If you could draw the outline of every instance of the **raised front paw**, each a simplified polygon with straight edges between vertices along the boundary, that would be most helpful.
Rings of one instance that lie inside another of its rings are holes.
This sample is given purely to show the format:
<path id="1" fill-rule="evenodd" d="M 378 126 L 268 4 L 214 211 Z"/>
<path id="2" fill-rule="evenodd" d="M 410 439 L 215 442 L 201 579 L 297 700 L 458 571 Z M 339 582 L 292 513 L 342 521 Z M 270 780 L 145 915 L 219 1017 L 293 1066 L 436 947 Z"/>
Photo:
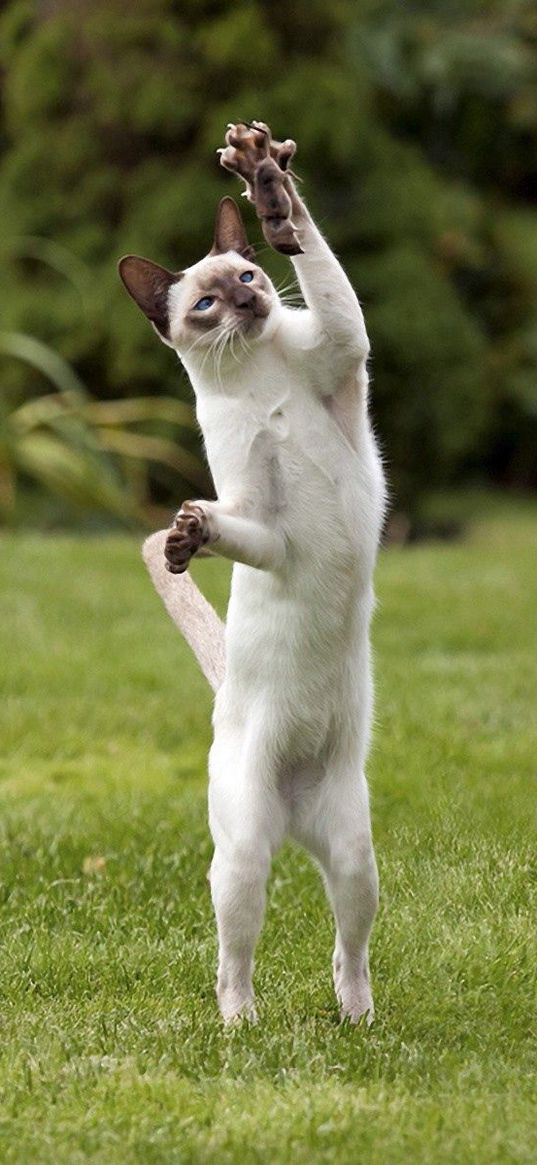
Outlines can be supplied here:
<path id="1" fill-rule="evenodd" d="M 289 139 L 282 143 L 273 140 L 269 127 L 263 122 L 255 122 L 230 125 L 226 134 L 226 146 L 220 152 L 221 165 L 245 179 L 247 197 L 254 203 L 257 215 L 261 219 L 265 238 L 278 251 L 290 255 L 302 253 L 291 220 L 292 206 L 289 190 L 287 170 L 296 149 L 295 143 Z"/>
<path id="2" fill-rule="evenodd" d="M 166 540 L 164 552 L 168 571 L 175 574 L 183 573 L 187 568 L 192 557 L 199 549 L 209 541 L 210 535 L 208 518 L 202 506 L 195 502 L 186 500 L 174 520 L 174 524 Z"/>
<path id="3" fill-rule="evenodd" d="M 239 174 L 247 184 L 248 194 L 252 201 L 255 175 L 258 165 L 268 160 L 273 160 L 282 174 L 288 169 L 289 163 L 296 151 L 296 144 L 290 138 L 282 143 L 273 140 L 270 128 L 265 123 L 258 121 L 229 124 L 225 138 L 226 146 L 219 151 L 221 165 L 231 171 Z"/>

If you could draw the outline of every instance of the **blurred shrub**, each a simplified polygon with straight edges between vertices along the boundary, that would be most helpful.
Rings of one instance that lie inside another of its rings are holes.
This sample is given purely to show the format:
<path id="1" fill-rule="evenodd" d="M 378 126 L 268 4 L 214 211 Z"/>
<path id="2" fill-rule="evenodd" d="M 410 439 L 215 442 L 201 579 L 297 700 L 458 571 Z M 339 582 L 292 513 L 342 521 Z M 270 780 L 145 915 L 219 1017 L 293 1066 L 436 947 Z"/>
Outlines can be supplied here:
<path id="1" fill-rule="evenodd" d="M 134 8 L 124 0 L 58 0 L 45 6 L 10 0 L 0 21 L 4 109 L 0 185 L 6 276 L 0 286 L 3 327 L 37 336 L 71 362 L 95 398 L 174 396 L 190 399 L 188 385 L 170 351 L 162 346 L 119 286 L 114 260 L 124 252 L 139 252 L 177 269 L 200 258 L 208 249 L 216 200 L 234 188 L 213 155 L 228 121 L 258 115 L 299 141 L 298 167 L 313 211 L 349 271 L 364 304 L 373 346 L 372 410 L 390 474 L 394 506 L 414 513 L 426 488 L 455 481 L 465 472 L 523 484 L 535 482 L 529 447 L 535 434 L 536 308 L 537 269 L 526 252 L 537 253 L 537 225 L 528 212 L 525 220 L 530 246 L 521 247 L 510 209 L 530 202 L 537 188 L 537 24 L 525 0 L 402 5 L 393 0 L 310 0 L 282 6 L 265 0 L 183 0 L 140 0 Z M 165 500 L 192 491 L 184 474 L 162 460 L 152 466 L 152 496 Z M 2 367 L 2 385 L 13 399 L 42 391 L 41 381 L 12 359 Z M 262 250 L 261 261 L 279 279 L 288 270 L 281 258 Z M 197 456 L 196 434 L 183 433 L 184 452 Z M 252 212 L 246 209 L 253 235 L 260 238 Z"/>
<path id="2" fill-rule="evenodd" d="M 163 464 L 192 483 L 198 492 L 206 486 L 205 470 L 199 460 L 183 449 L 181 445 L 158 432 L 159 425 L 193 428 L 192 412 L 186 403 L 165 397 L 96 401 L 92 399 L 69 364 L 40 341 L 20 333 L 0 333 L 0 355 L 14 358 L 32 367 L 54 384 L 56 391 L 15 405 L 6 392 L 0 398 L 0 516 L 7 522 L 16 519 L 19 511 L 18 492 L 21 481 L 41 486 L 76 509 L 109 515 L 124 525 L 141 525 L 150 517 L 147 511 L 148 491 L 147 471 L 149 464 Z"/>

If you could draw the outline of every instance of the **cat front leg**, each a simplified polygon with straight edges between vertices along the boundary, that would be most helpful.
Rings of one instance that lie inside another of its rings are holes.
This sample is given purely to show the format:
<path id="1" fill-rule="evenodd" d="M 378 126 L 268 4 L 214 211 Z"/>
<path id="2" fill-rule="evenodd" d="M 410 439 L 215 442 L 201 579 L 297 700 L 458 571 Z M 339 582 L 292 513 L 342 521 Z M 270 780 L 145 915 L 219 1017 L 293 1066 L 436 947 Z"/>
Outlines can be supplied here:
<path id="1" fill-rule="evenodd" d="M 168 570 L 172 573 L 183 573 L 187 568 L 192 557 L 203 547 L 209 547 L 223 557 L 263 570 L 278 570 L 285 561 L 285 539 L 280 531 L 261 522 L 237 514 L 232 507 L 226 507 L 222 502 L 198 501 L 184 502 L 165 543 L 165 554 Z"/>
<path id="2" fill-rule="evenodd" d="M 362 311 L 357 297 L 341 265 L 316 225 L 296 186 L 288 166 L 297 146 L 290 138 L 282 143 L 274 141 L 269 127 L 264 122 L 251 122 L 230 126 L 226 135 L 226 146 L 220 153 L 220 161 L 223 167 L 236 173 L 245 181 L 248 198 L 255 204 L 267 241 L 276 249 L 291 256 L 302 294 L 310 312 L 309 331 L 313 342 L 322 333 L 332 369 L 345 374 L 358 369 L 368 356 L 370 347 Z"/>

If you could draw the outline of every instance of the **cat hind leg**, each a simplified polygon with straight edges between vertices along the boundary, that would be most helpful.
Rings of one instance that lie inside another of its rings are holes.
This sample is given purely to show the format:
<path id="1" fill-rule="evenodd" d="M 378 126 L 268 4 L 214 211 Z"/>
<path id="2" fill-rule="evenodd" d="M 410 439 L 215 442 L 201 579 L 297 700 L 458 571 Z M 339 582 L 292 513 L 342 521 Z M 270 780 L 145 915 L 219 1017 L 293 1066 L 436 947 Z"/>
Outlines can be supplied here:
<path id="1" fill-rule="evenodd" d="M 357 1024 L 364 1016 L 368 1025 L 372 1021 L 374 1009 L 369 977 L 368 941 L 378 904 L 378 877 L 371 835 L 367 788 L 365 777 L 352 771 L 345 775 L 337 771 L 327 772 L 314 795 L 302 807 L 294 836 L 313 854 L 320 866 L 327 895 L 333 911 L 336 925 L 336 935 L 333 959 L 333 981 L 341 1018 Z"/>
<path id="2" fill-rule="evenodd" d="M 216 845 L 210 872 L 211 893 L 217 923 L 219 950 L 216 993 L 219 1007 L 225 1023 L 232 1023 L 244 1018 L 254 1023 L 257 1017 L 252 979 L 255 946 L 262 924 L 265 905 L 265 889 L 270 867 L 270 854 L 253 839 L 243 840 L 228 847 Z"/>
<path id="3" fill-rule="evenodd" d="M 333 960 L 333 982 L 342 1020 L 347 1018 L 353 1023 L 358 1023 L 364 1016 L 368 1025 L 373 1021 L 374 1008 L 369 976 L 368 947 L 369 934 L 377 908 L 378 884 L 375 862 L 371 845 L 359 845 L 343 859 L 333 859 L 323 870 L 324 879 L 328 897 L 336 920 L 336 939 Z"/>
<path id="4" fill-rule="evenodd" d="M 209 820 L 215 848 L 210 874 L 211 893 L 216 918 L 219 948 L 217 980 L 217 999 L 224 1022 L 230 1023 L 245 1019 L 255 1022 L 256 1012 L 252 980 L 255 946 L 263 923 L 267 881 L 273 855 L 283 839 L 286 825 L 284 808 L 261 750 L 218 740 L 211 750 L 209 798 Z"/>

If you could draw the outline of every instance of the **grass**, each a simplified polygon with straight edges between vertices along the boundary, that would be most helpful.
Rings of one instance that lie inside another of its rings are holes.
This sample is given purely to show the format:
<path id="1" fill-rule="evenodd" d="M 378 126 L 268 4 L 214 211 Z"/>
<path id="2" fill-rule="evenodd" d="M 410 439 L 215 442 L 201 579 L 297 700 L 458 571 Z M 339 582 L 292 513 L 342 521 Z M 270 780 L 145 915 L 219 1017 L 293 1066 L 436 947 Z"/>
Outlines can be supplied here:
<path id="1" fill-rule="evenodd" d="M 506 504 L 484 511 L 465 542 L 389 551 L 381 556 L 377 579 L 379 606 L 375 626 L 378 726 L 369 768 L 383 896 L 371 951 L 377 1015 L 371 1031 L 338 1025 L 330 978 L 331 926 L 317 874 L 301 851 L 287 847 L 275 863 L 257 966 L 260 1024 L 225 1032 L 217 1016 L 213 993 L 215 938 L 206 877 L 211 851 L 205 812 L 205 761 L 209 740 L 210 695 L 145 577 L 133 539 L 6 537 L 0 545 L 2 694 L 0 949 L 0 1159 L 4 1165 L 183 1165 L 209 1162 L 265 1165 L 441 1163 L 468 1165 L 536 1161 L 534 989 L 537 955 L 530 919 L 536 876 L 534 670 L 536 596 L 534 578 L 535 508 Z M 214 601 L 224 606 L 228 567 L 201 562 L 195 572 Z"/>

